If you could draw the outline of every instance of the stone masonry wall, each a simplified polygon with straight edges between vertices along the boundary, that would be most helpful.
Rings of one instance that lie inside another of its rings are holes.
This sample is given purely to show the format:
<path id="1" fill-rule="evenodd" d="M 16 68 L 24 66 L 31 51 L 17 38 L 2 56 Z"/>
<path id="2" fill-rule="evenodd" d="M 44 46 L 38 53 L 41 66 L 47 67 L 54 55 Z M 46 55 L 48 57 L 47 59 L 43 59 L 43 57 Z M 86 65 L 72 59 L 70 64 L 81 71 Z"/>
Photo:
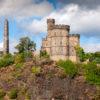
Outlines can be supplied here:
<path id="1" fill-rule="evenodd" d="M 55 20 L 53 19 L 49 19 L 47 20 L 47 24 L 48 30 L 47 28 L 48 32 L 47 36 L 44 40 L 43 38 L 42 45 L 42 50 L 46 50 L 47 52 L 50 56 L 52 60 L 58 60 L 62 59 L 64 60 L 69 59 L 75 62 L 77 61 L 77 56 L 75 50 L 75 48 L 74 47 L 79 44 L 79 35 L 75 34 L 77 35 L 73 34 L 71 35 L 69 34 L 70 26 L 66 25 L 55 25 Z"/>

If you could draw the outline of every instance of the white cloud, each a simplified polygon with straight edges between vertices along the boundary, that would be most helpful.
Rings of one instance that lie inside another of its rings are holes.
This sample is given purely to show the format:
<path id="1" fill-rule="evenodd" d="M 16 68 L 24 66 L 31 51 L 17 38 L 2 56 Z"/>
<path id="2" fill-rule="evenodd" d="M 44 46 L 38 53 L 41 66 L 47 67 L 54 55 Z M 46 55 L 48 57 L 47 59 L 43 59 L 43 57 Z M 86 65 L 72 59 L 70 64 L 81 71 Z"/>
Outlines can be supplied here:
<path id="1" fill-rule="evenodd" d="M 85 43 L 87 44 L 83 44 L 82 47 L 83 47 L 85 52 L 93 52 L 100 51 L 100 43 Z"/>
<path id="2" fill-rule="evenodd" d="M 47 18 L 53 18 L 55 19 L 57 24 L 67 24 L 71 26 L 71 33 L 78 33 L 85 36 L 85 37 L 89 37 L 100 38 L 100 17 L 99 19 L 100 13 L 100 7 L 99 7 L 95 9 L 83 9 L 77 5 L 75 4 L 67 5 L 63 8 L 59 10 L 53 11 L 53 6 L 48 2 L 46 0 L 42 2 L 37 4 L 38 3 L 33 2 L 34 0 L 1 0 L 0 3 L 0 14 L 3 16 L 13 16 L 17 18 L 17 22 L 19 18 L 20 20 L 18 23 L 18 25 L 28 32 L 31 33 L 39 33 L 46 32 L 47 28 L 46 22 Z M 100 43 L 89 43 L 85 45 L 83 45 L 83 46 L 86 51 L 94 51 L 99 50 L 100 52 Z M 23 23 L 19 22 L 23 20 L 22 18 L 25 18 L 30 19 L 30 17 L 34 17 L 35 16 L 42 16 L 43 18 L 39 20 L 38 19 L 34 19 L 30 21 Z M 11 45 L 14 46 L 15 43 Z M 10 50 L 13 51 L 13 50 L 14 49 Z M 46 15 L 48 16 L 45 16 Z"/>
<path id="3" fill-rule="evenodd" d="M 0 3 L 0 15 L 5 16 L 10 16 L 20 18 L 24 18 L 34 16 L 42 16 L 46 15 L 52 11 L 53 9 L 53 8 L 52 4 L 51 4 L 45 0 L 45 1 L 38 3 L 35 2 L 35 0 L 1 0 Z"/>
<path id="4" fill-rule="evenodd" d="M 47 29 L 46 18 L 42 18 L 44 19 L 38 20 L 34 19 L 31 23 L 23 23 L 19 22 L 20 27 L 23 29 L 24 29 L 30 33 L 34 33 L 35 34 L 43 32 L 47 33 L 46 32 Z"/>
<path id="5" fill-rule="evenodd" d="M 3 42 L 1 42 L 0 45 L 0 51 L 3 51 Z"/>
<path id="6" fill-rule="evenodd" d="M 49 16 L 44 17 L 40 20 L 34 20 L 30 23 L 25 24 L 27 25 L 24 24 L 24 28 L 34 33 L 36 32 L 37 33 L 42 32 L 46 32 L 47 29 L 46 24 L 46 19 L 49 18 L 53 18 L 55 19 L 57 24 L 67 24 L 71 26 L 71 33 L 78 33 L 83 35 L 87 37 L 87 36 L 90 37 L 100 37 L 100 18 L 97 16 L 100 16 L 100 8 L 98 8 L 94 10 L 86 10 L 85 8 L 85 10 L 81 8 L 77 5 L 71 4 L 72 5 L 68 5 L 66 6 L 62 9 L 58 11 L 55 11 L 48 15 Z"/>
<path id="7" fill-rule="evenodd" d="M 11 39 L 10 44 L 9 42 L 10 50 L 11 54 L 12 53 L 16 51 L 15 47 L 18 43 L 19 42 L 14 39 Z M 1 42 L 0 45 L 0 51 L 3 51 L 3 42 Z"/>
<path id="8" fill-rule="evenodd" d="M 15 48 L 18 43 L 18 41 L 14 39 L 11 39 L 9 46 L 10 45 L 9 49 L 10 47 L 10 52 L 13 53 L 17 51 Z"/>
<path id="9" fill-rule="evenodd" d="M 88 10 L 80 8 L 78 5 L 70 4 L 72 5 L 68 5 L 64 7 L 64 8 L 59 11 L 55 11 L 53 12 L 49 15 L 45 17 L 44 17 L 40 20 L 36 20 L 36 19 L 31 22 L 32 23 L 27 23 L 26 25 L 24 24 L 22 25 L 24 29 L 33 33 L 37 33 L 46 32 L 47 28 L 46 24 L 47 24 L 46 22 L 47 18 L 54 18 L 56 20 L 56 24 L 67 24 L 71 26 L 71 33 L 78 33 L 86 37 L 86 38 L 89 37 L 88 39 L 92 39 L 90 38 L 93 37 L 96 39 L 100 38 L 100 18 L 97 16 L 100 16 L 100 8 L 98 8 L 94 10 Z M 83 43 L 82 46 L 85 50 L 87 52 L 91 52 L 100 51 L 100 42 L 98 43 L 92 42 L 94 43 L 86 41 L 86 44 Z"/>

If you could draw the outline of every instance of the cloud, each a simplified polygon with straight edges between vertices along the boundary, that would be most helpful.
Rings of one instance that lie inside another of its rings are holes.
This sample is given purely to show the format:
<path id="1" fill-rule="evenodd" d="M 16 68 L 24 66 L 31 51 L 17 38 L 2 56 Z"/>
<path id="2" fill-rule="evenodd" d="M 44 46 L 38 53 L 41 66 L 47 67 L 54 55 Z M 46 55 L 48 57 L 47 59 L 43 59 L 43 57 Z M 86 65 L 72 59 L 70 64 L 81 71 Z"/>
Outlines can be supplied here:
<path id="1" fill-rule="evenodd" d="M 85 1 L 81 0 L 58 0 L 59 2 L 60 3 L 64 5 L 69 4 L 73 4 L 71 3 L 76 4 L 80 6 L 83 7 L 90 9 L 93 9 L 98 7 L 99 5 L 100 7 L 100 0 L 83 0 Z"/>
<path id="2" fill-rule="evenodd" d="M 9 46 L 11 54 L 12 53 L 16 52 L 17 50 L 15 48 L 18 43 L 18 41 L 14 39 L 9 39 L 11 40 Z"/>
<path id="3" fill-rule="evenodd" d="M 45 33 L 46 33 L 47 28 L 46 19 L 47 18 L 44 18 L 40 20 L 34 19 L 30 22 L 25 22 L 21 23 L 21 22 L 18 23 L 22 29 L 24 29 L 30 33 L 34 34 Z"/>
<path id="4" fill-rule="evenodd" d="M 35 1 L 37 0 L 0 0 L 0 15 L 3 16 L 9 16 L 21 18 L 35 16 L 42 16 L 46 15 L 52 11 L 53 9 L 53 8 L 52 4 L 46 1 L 46 0 L 42 2 L 36 3 Z"/>
<path id="5" fill-rule="evenodd" d="M 10 48 L 9 46 L 10 50 L 11 54 L 12 53 L 16 51 L 15 47 L 18 43 L 19 42 L 14 39 L 11 39 L 10 43 L 9 44 Z M 1 42 L 0 45 L 0 51 L 3 51 L 3 42 Z"/>
<path id="6" fill-rule="evenodd" d="M 83 44 L 82 47 L 83 47 L 85 52 L 93 52 L 100 51 L 100 43 L 85 43 L 87 44 Z"/>
<path id="7" fill-rule="evenodd" d="M 86 37 L 93 37 L 100 38 L 100 27 L 99 29 L 100 24 L 99 21 L 100 23 L 100 18 L 97 16 L 100 16 L 100 8 L 98 8 L 95 10 L 84 10 L 77 5 L 70 4 L 72 5 L 67 5 L 62 9 L 58 11 L 55 11 L 48 15 L 49 16 L 44 17 L 40 20 L 36 19 L 32 19 L 34 20 L 30 22 L 25 24 L 23 22 L 23 26 L 21 23 L 20 25 L 22 25 L 22 27 L 28 31 L 35 33 L 37 33 L 46 32 L 47 28 L 46 24 L 47 24 L 46 22 L 47 18 L 53 18 L 55 19 L 57 24 L 67 24 L 71 26 L 71 33 L 78 33 Z"/>
<path id="8" fill-rule="evenodd" d="M 3 42 L 1 42 L 0 45 L 0 51 L 3 51 Z"/>
<path id="9" fill-rule="evenodd" d="M 84 3 L 83 0 L 58 0 L 60 1 L 59 3 L 63 2 L 61 3 L 65 5 L 60 9 L 55 9 L 54 11 L 54 8 L 52 4 L 46 0 L 42 0 L 42 2 L 39 1 L 41 0 L 0 0 L 0 15 L 3 16 L 7 16 L 14 17 L 16 20 L 19 27 L 27 33 L 37 34 L 42 33 L 46 33 L 47 31 L 47 26 L 46 22 L 47 18 L 53 18 L 56 20 L 56 24 L 67 24 L 71 26 L 71 30 L 70 33 L 78 33 L 85 37 L 89 39 L 92 37 L 96 38 L 94 39 L 99 39 L 100 37 L 100 17 L 99 19 L 100 13 L 100 1 L 98 0 L 84 0 Z M 88 51 L 92 49 L 93 51 L 100 50 L 100 42 L 95 44 L 96 43 L 91 43 L 86 41 L 86 44 L 88 45 L 83 44 L 83 48 L 84 47 L 86 51 Z M 17 42 L 13 42 L 15 43 L 11 44 L 11 51 L 14 51 L 14 47 Z M 84 7 L 90 8 L 88 9 L 84 9 Z M 40 18 L 36 18 L 37 15 Z M 95 49 L 93 49 L 93 46 L 95 46 Z M 88 48 L 90 44 L 90 49 Z M 26 21 L 29 20 L 31 21 Z M 90 9 L 91 8 L 93 9 Z"/>
<path id="10" fill-rule="evenodd" d="M 98 7 L 97 9 L 83 10 L 82 8 L 75 4 L 70 4 L 72 5 L 67 5 L 62 9 L 58 11 L 55 11 L 50 14 L 49 15 L 38 20 L 39 19 L 32 19 L 34 20 L 30 22 L 25 24 L 23 22 L 23 26 L 22 24 L 19 25 L 22 25 L 23 29 L 25 29 L 30 32 L 33 33 L 37 33 L 35 34 L 42 33 L 42 32 L 45 33 L 47 32 L 47 24 L 46 22 L 47 18 L 54 18 L 56 20 L 56 24 L 67 24 L 71 26 L 70 34 L 71 33 L 78 33 L 82 36 L 91 40 L 91 42 L 87 41 L 84 42 L 87 44 L 82 43 L 82 45 L 81 45 L 85 50 L 87 52 L 91 52 L 100 51 L 100 42 L 96 43 L 95 41 L 93 42 L 92 43 L 93 37 L 96 41 L 97 40 L 100 38 L 100 27 L 99 29 L 100 24 L 100 20 L 98 16 L 100 16 L 100 8 Z"/>

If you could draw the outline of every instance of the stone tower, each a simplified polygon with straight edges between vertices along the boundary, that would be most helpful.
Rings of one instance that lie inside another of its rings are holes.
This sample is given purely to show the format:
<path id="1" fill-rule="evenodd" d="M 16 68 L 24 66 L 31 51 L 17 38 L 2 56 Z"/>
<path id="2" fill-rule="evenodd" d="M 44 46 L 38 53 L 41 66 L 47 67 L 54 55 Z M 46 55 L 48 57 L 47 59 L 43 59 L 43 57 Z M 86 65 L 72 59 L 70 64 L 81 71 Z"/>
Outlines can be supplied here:
<path id="1" fill-rule="evenodd" d="M 64 60 L 68 59 L 74 61 L 72 62 L 77 62 L 78 60 L 78 58 L 76 54 L 75 47 L 75 46 L 79 45 L 79 43 L 80 35 L 78 34 L 69 34 L 70 28 L 70 26 L 68 25 L 57 25 L 55 24 L 55 20 L 53 19 L 48 19 L 47 22 L 47 29 L 48 33 L 46 38 L 44 40 L 43 38 L 41 50 L 43 51 L 43 50 L 47 51 L 47 53 L 51 56 L 49 57 L 53 60 L 57 60 L 56 61 L 61 59 Z"/>
<path id="2" fill-rule="evenodd" d="M 9 52 L 9 23 L 7 19 L 6 19 L 4 23 L 4 47 L 2 48 L 4 48 L 3 52 L 4 54 L 8 54 Z"/>

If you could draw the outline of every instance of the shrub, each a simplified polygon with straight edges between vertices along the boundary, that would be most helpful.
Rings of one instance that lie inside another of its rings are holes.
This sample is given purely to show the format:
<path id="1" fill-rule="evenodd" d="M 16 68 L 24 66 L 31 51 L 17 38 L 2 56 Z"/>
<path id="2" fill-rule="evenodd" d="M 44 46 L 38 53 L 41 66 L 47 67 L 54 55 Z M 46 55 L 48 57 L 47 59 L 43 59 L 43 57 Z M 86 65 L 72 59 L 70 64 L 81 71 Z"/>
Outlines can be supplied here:
<path id="1" fill-rule="evenodd" d="M 11 90 L 8 95 L 9 95 L 9 98 L 12 99 L 16 99 L 18 94 L 18 90 L 16 89 L 11 89 Z"/>
<path id="2" fill-rule="evenodd" d="M 14 63 L 14 57 L 10 54 L 6 54 L 8 55 L 4 55 L 4 56 L 0 58 L 0 67 L 5 67 Z"/>
<path id="3" fill-rule="evenodd" d="M 0 100 L 3 100 L 3 97 L 7 94 L 3 91 L 5 90 L 0 89 Z"/>
<path id="4" fill-rule="evenodd" d="M 32 68 L 32 72 L 33 74 L 37 74 L 40 73 L 41 69 L 41 68 L 37 66 L 33 66 Z"/>
<path id="5" fill-rule="evenodd" d="M 27 92 L 26 91 L 25 100 L 31 100 L 31 95 Z"/>
<path id="6" fill-rule="evenodd" d="M 93 61 L 95 63 L 100 64 L 100 57 L 96 57 Z"/>
<path id="7" fill-rule="evenodd" d="M 19 63 L 25 62 L 28 58 L 32 58 L 32 52 L 22 52 L 24 53 L 19 53 L 15 55 L 15 62 L 16 64 Z"/>
<path id="8" fill-rule="evenodd" d="M 89 63 L 85 65 L 85 74 L 84 74 L 86 78 L 87 82 L 89 82 L 91 84 L 100 85 L 100 67 L 96 67 L 98 66 L 96 64 L 92 62 L 93 63 Z"/>
<path id="9" fill-rule="evenodd" d="M 13 73 L 13 77 L 16 79 L 19 79 L 20 78 L 22 74 L 21 75 L 21 70 L 17 70 L 17 71 Z"/>
<path id="10" fill-rule="evenodd" d="M 62 60 L 61 60 L 57 62 L 57 65 L 61 68 L 63 68 L 66 74 L 67 74 L 71 77 L 73 77 L 77 74 L 78 70 L 74 63 L 69 60 L 64 61 Z"/>
<path id="11" fill-rule="evenodd" d="M 17 63 L 15 67 L 17 68 L 21 68 L 23 65 L 23 63 Z"/>
<path id="12" fill-rule="evenodd" d="M 50 57 L 48 53 L 44 50 L 45 51 L 40 51 L 40 58 L 49 58 Z"/>
<path id="13" fill-rule="evenodd" d="M 33 56 L 31 51 L 27 51 L 29 52 L 24 52 L 24 57 L 27 58 L 32 58 Z"/>
<path id="14" fill-rule="evenodd" d="M 41 62 L 41 66 L 44 65 L 50 65 L 54 62 L 49 58 L 44 58 L 43 60 L 43 58 L 39 61 Z"/>
<path id="15" fill-rule="evenodd" d="M 97 91 L 95 95 L 95 99 L 93 100 L 100 100 L 100 87 L 97 87 Z"/>
<path id="16" fill-rule="evenodd" d="M 25 58 L 23 53 L 18 53 L 20 54 L 16 54 L 15 57 L 15 64 L 21 63 L 25 61 Z"/>

